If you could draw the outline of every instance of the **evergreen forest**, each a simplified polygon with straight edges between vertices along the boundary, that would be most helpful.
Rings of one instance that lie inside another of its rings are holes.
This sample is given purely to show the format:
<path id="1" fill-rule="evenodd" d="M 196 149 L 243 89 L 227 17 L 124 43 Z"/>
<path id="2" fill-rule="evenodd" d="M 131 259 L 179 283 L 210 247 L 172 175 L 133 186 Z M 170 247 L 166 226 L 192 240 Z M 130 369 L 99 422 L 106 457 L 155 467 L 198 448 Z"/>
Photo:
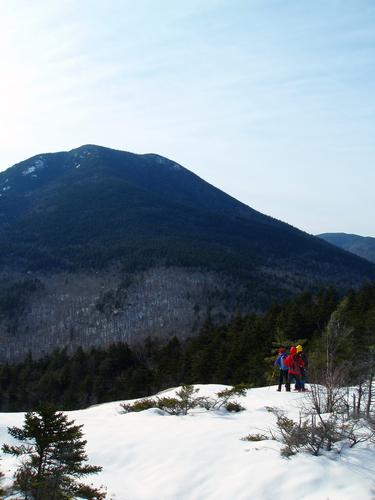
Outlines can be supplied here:
<path id="1" fill-rule="evenodd" d="M 131 348 L 126 344 L 113 344 L 109 348 L 85 350 L 79 349 L 72 354 L 65 350 L 57 350 L 41 359 L 32 359 L 30 354 L 23 362 L 15 364 L 4 364 L 0 366 L 0 411 L 30 411 L 47 402 L 65 410 L 79 409 L 95 404 L 117 400 L 144 397 L 165 389 L 185 384 L 235 384 L 244 383 L 254 386 L 263 386 L 276 383 L 273 362 L 278 346 L 302 343 L 310 360 L 309 369 L 310 382 L 316 371 L 323 368 L 321 363 L 328 345 L 330 350 L 334 350 L 336 359 L 347 364 L 352 384 L 359 375 L 359 367 L 368 365 L 375 352 L 375 283 L 350 292 L 343 296 L 333 289 L 325 289 L 317 293 L 304 293 L 290 300 L 274 305 L 265 314 L 256 314 L 235 318 L 227 324 L 219 326 L 208 320 L 198 335 L 183 342 L 174 337 L 166 341 L 149 338 L 141 345 Z"/>

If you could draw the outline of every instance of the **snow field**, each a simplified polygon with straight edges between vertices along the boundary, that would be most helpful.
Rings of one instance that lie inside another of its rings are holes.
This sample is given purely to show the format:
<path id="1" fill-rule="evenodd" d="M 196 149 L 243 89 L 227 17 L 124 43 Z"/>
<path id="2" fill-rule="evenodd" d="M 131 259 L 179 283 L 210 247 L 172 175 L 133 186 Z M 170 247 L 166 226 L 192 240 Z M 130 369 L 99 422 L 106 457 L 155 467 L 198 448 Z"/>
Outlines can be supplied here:
<path id="1" fill-rule="evenodd" d="M 281 445 L 275 441 L 247 442 L 239 439 L 251 433 L 266 432 L 275 425 L 275 417 L 265 409 L 268 405 L 288 410 L 290 416 L 298 416 L 298 404 L 305 394 L 276 392 L 276 387 L 248 390 L 246 398 L 239 398 L 247 410 L 235 415 L 224 411 L 210 412 L 198 409 L 185 416 L 170 416 L 153 409 L 138 413 L 120 414 L 120 402 L 114 402 L 67 413 L 79 424 L 83 424 L 90 463 L 103 466 L 103 472 L 87 480 L 98 486 L 102 484 L 107 486 L 109 498 L 116 500 L 272 500 L 278 498 L 317 500 L 369 500 L 375 498 L 375 451 L 372 445 L 358 445 L 352 450 L 347 449 L 339 455 L 329 454 L 317 457 L 302 453 L 288 460 L 280 456 Z M 6 430 L 7 426 L 22 425 L 23 414 L 4 414 L 0 415 L 0 442 L 11 442 Z M 213 395 L 226 387 L 221 385 L 201 385 L 199 395 Z M 14 458 L 3 456 L 1 462 L 2 470 L 10 477 L 15 464 Z M 175 391 L 171 390 L 163 393 L 172 395 Z"/>

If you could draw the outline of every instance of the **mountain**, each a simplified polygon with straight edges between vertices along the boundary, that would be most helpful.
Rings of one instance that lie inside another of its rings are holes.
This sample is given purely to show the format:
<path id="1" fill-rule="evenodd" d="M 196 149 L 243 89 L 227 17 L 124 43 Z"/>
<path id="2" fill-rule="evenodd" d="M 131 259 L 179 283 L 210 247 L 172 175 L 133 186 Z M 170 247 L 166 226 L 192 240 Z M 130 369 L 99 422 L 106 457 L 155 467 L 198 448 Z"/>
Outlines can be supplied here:
<path id="1" fill-rule="evenodd" d="M 214 321 L 223 321 L 234 315 L 265 308 L 273 301 L 305 289 L 331 284 L 343 289 L 375 279 L 375 265 L 337 248 L 322 240 L 254 210 L 204 181 L 177 163 L 155 154 L 138 155 L 87 144 L 68 152 L 37 155 L 0 173 L 0 264 L 2 270 L 0 292 L 0 359 L 17 360 L 30 350 L 38 356 L 58 346 L 76 347 L 108 344 L 120 340 L 135 343 L 149 336 L 190 336 L 209 317 Z"/>
<path id="2" fill-rule="evenodd" d="M 324 233 L 317 236 L 336 246 L 352 253 L 368 260 L 375 263 L 375 238 L 371 237 L 365 237 L 353 234 L 339 233 Z"/>

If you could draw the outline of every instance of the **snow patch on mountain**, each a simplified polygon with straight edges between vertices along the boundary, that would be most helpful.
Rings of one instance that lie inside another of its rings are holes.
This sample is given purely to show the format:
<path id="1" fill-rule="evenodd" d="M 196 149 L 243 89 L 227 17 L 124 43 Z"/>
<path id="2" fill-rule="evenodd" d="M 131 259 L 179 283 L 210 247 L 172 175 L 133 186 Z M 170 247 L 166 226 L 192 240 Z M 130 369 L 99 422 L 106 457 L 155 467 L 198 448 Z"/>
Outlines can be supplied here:
<path id="1" fill-rule="evenodd" d="M 45 166 L 45 162 L 44 161 L 42 158 L 39 158 L 34 160 L 33 165 L 32 165 L 24 170 L 22 171 L 22 175 L 25 176 L 31 174 L 33 174 L 36 170 L 41 169 Z"/>
<path id="2" fill-rule="evenodd" d="M 146 156 L 152 157 L 158 164 L 163 165 L 172 170 L 182 170 L 183 168 L 182 166 L 168 159 L 156 154 L 147 154 Z"/>
<path id="3" fill-rule="evenodd" d="M 82 159 L 86 159 L 87 157 L 91 156 L 91 151 L 90 151 L 87 149 L 84 149 L 80 150 L 80 155 L 79 153 L 78 158 Z"/>
<path id="4" fill-rule="evenodd" d="M 44 160 L 40 158 L 41 159 L 36 159 L 34 163 L 36 168 L 42 168 L 44 165 Z"/>
<path id="5" fill-rule="evenodd" d="M 22 175 L 25 175 L 23 176 L 33 173 L 36 169 L 36 167 L 34 166 L 32 166 L 28 168 L 23 171 L 22 170 Z"/>
<path id="6" fill-rule="evenodd" d="M 88 441 L 87 450 L 91 464 L 103 465 L 103 471 L 97 477 L 89 479 L 97 486 L 104 484 L 108 489 L 108 498 L 119 500 L 227 500 L 232 498 L 238 500 L 273 500 L 277 498 L 300 498 L 306 500 L 351 500 L 355 498 L 366 500 L 374 499 L 375 455 L 373 446 L 362 444 L 336 455 L 332 453 L 317 457 L 302 453 L 288 460 L 280 457 L 281 445 L 275 441 L 248 442 L 240 439 L 250 433 L 264 432 L 275 426 L 275 418 L 266 408 L 270 406 L 282 408 L 297 419 L 300 400 L 308 396 L 301 394 L 277 392 L 275 387 L 248 390 L 246 398 L 240 398 L 247 411 L 233 415 L 224 411 L 208 412 L 202 409 L 197 409 L 187 416 L 168 416 L 159 410 L 150 410 L 139 413 L 121 414 L 119 401 L 96 406 L 84 410 L 69 412 L 69 417 L 84 425 L 85 436 Z M 2 413 L 0 417 L 0 443 L 11 442 L 6 431 L 7 426 L 22 425 L 23 413 Z M 219 385 L 198 386 L 201 395 L 212 396 L 226 387 Z M 3 455 L 1 465 L 9 478 L 15 464 L 14 459 Z M 162 395 L 173 395 L 176 390 L 164 391 Z"/>

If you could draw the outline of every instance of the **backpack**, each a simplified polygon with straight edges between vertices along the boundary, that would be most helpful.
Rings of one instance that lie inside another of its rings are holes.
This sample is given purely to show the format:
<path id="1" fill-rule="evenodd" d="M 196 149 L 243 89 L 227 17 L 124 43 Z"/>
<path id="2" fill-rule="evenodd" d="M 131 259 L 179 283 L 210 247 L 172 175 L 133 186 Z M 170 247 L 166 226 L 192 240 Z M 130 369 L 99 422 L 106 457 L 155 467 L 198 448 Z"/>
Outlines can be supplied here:
<path id="1" fill-rule="evenodd" d="M 285 352 L 280 354 L 280 363 L 279 361 L 280 369 L 283 370 L 288 370 L 288 368 L 285 364 L 284 362 L 287 356 L 287 354 Z"/>

